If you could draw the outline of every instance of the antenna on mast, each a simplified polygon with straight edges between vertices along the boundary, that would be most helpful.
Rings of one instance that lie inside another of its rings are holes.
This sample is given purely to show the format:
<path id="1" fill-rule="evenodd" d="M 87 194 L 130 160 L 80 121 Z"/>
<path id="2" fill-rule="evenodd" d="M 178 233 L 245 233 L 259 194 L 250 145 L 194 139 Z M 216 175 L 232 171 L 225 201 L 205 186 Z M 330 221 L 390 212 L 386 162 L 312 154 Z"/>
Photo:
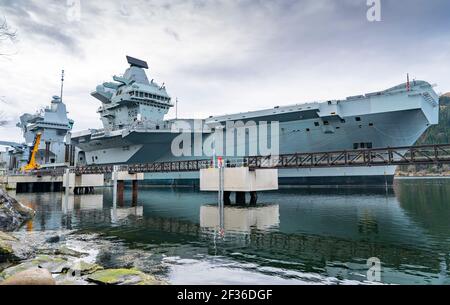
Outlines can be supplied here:
<path id="1" fill-rule="evenodd" d="M 64 69 L 62 70 L 61 79 L 61 87 L 60 100 L 62 103 L 63 99 L 63 95 L 64 81 Z"/>
<path id="2" fill-rule="evenodd" d="M 409 73 L 407 73 L 407 82 L 406 87 L 408 92 L 409 92 L 411 88 L 410 84 L 410 80 Z"/>

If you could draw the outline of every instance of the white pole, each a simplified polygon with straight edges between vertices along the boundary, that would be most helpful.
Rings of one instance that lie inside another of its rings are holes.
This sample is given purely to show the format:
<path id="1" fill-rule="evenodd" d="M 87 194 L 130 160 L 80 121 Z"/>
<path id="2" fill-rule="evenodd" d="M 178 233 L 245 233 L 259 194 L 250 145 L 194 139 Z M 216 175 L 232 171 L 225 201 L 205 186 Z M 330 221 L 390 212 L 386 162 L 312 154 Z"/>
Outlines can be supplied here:
<path id="1" fill-rule="evenodd" d="M 116 208 L 117 204 L 117 184 L 118 172 L 117 174 L 118 169 L 116 165 L 113 168 L 112 178 L 113 180 L 113 207 Z"/>
<path id="2" fill-rule="evenodd" d="M 219 227 L 221 234 L 223 234 L 224 226 L 224 168 L 223 164 L 219 164 L 219 188 L 218 197 L 219 223 Z"/>
<path id="3" fill-rule="evenodd" d="M 70 170 L 68 167 L 65 171 L 65 190 L 64 201 L 63 212 L 66 213 L 67 213 L 68 209 L 68 203 L 70 191 Z"/>

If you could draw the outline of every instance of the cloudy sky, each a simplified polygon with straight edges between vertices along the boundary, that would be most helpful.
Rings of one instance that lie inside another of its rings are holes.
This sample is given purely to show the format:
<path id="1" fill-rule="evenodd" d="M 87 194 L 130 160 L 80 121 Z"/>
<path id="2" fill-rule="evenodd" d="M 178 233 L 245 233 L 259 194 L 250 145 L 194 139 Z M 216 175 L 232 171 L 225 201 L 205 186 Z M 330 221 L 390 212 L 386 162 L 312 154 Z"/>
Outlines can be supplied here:
<path id="1" fill-rule="evenodd" d="M 309 101 L 339 98 L 387 88 L 405 81 L 408 71 L 413 77 L 438 84 L 437 92 L 450 92 L 450 0 L 381 0 L 381 22 L 368 22 L 367 15 L 367 0 L 130 0 L 0 0 L 0 18 L 5 18 L 11 28 L 17 31 L 17 40 L 12 43 L 3 40 L 0 45 L 0 72 L 0 108 L 11 122 L 9 126 L 0 128 L 0 140 L 20 140 L 20 131 L 13 125 L 22 112 L 35 112 L 39 107 L 49 104 L 51 96 L 59 93 L 61 68 L 66 70 L 65 100 L 76 130 L 101 127 L 96 111 L 101 104 L 89 95 L 97 84 L 110 80 L 113 75 L 123 73 L 127 66 L 125 54 L 147 60 L 150 66 L 149 75 L 160 83 L 165 83 L 171 96 L 179 99 L 179 116 L 197 118 Z M 173 110 L 168 117 L 176 116 Z"/>

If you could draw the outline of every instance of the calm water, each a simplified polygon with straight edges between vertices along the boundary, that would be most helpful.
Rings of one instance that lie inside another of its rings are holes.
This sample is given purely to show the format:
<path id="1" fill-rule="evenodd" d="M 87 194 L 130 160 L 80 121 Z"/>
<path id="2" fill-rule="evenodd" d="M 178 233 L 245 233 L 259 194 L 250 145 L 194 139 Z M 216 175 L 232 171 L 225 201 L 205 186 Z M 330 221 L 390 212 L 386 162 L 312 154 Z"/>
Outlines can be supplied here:
<path id="1" fill-rule="evenodd" d="M 131 207 L 131 193 L 126 191 L 124 205 L 113 209 L 111 190 L 106 188 L 101 194 L 70 197 L 68 206 L 62 205 L 62 194 L 17 194 L 18 199 L 37 210 L 36 218 L 22 230 L 44 231 L 75 230 L 76 234 L 99 234 L 102 238 L 118 242 L 134 253 L 126 263 L 153 272 L 175 284 L 275 284 L 358 283 L 366 281 L 367 259 L 375 256 L 382 261 L 382 282 L 402 284 L 450 284 L 450 179 L 445 180 L 398 180 L 392 190 L 378 189 L 294 189 L 260 194 L 260 207 L 227 207 L 225 213 L 225 237 L 216 233 L 218 219 L 214 193 L 202 193 L 189 189 L 166 189 L 140 188 L 138 207 Z M 113 265 L 124 264 L 124 259 L 116 262 L 110 257 L 99 257 Z"/>

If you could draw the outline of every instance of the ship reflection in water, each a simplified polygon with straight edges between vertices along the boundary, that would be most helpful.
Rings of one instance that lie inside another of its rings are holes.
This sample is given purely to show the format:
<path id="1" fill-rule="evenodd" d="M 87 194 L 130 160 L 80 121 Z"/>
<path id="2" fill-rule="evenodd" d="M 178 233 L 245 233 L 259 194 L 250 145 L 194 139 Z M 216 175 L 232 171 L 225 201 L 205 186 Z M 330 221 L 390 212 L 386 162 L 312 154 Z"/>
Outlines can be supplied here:
<path id="1" fill-rule="evenodd" d="M 377 256 L 382 262 L 382 283 L 413 284 L 444 283 L 449 285 L 450 241 L 450 179 L 444 180 L 397 180 L 393 190 L 377 189 L 292 189 L 260 194 L 260 201 L 274 204 L 263 204 L 255 207 L 227 206 L 224 211 L 224 238 L 218 234 L 218 207 L 205 202 L 214 202 L 216 194 L 199 192 L 189 189 L 176 189 L 140 188 L 138 206 L 132 206 L 130 189 L 126 191 L 125 198 L 131 198 L 121 206 L 112 206 L 112 189 L 105 189 L 102 193 L 83 196 L 71 196 L 65 208 L 62 194 L 18 194 L 17 199 L 37 210 L 34 221 L 22 230 L 47 231 L 69 229 L 84 233 L 97 233 L 106 238 L 120 241 L 135 251 L 143 251 L 134 263 L 142 268 L 159 262 L 163 267 L 160 275 L 175 284 L 287 284 L 310 283 L 361 283 L 366 281 L 367 259 Z"/>

